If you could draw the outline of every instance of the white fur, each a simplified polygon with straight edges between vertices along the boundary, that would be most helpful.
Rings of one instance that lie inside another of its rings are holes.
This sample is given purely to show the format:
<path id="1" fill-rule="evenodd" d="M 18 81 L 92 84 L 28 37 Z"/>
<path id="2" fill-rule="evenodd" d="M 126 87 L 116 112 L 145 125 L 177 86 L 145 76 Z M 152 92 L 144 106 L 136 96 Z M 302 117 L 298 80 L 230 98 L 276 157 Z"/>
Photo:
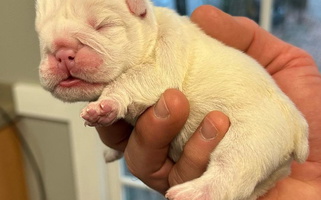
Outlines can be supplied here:
<path id="1" fill-rule="evenodd" d="M 179 136 L 173 141 L 170 155 L 175 161 L 179 158 L 185 143 L 207 113 L 213 110 L 223 111 L 229 118 L 231 125 L 225 137 L 211 154 L 211 158 L 207 171 L 198 179 L 170 188 L 166 198 L 178 200 L 205 199 L 212 200 L 240 200 L 255 199 L 266 192 L 275 182 L 289 173 L 290 164 L 293 159 L 304 163 L 308 153 L 307 135 L 308 131 L 307 123 L 295 106 L 278 87 L 261 65 L 240 51 L 233 49 L 206 35 L 185 17 L 179 16 L 174 12 L 165 8 L 155 8 L 148 0 L 38 0 L 36 26 L 40 38 L 42 60 L 40 66 L 40 77 L 42 85 L 57 97 L 65 101 L 93 101 L 83 110 L 82 115 L 88 125 L 109 125 L 121 117 L 134 124 L 138 116 L 148 107 L 154 104 L 167 88 L 176 88 L 182 91 L 190 102 L 190 116 Z M 73 68 L 68 72 L 57 65 L 56 52 L 63 47 L 76 52 Z M 69 78 L 80 80 L 81 84 L 64 87 L 60 83 Z M 90 66 L 97 61 L 97 66 Z M 86 62 L 94 57 L 92 61 Z"/>

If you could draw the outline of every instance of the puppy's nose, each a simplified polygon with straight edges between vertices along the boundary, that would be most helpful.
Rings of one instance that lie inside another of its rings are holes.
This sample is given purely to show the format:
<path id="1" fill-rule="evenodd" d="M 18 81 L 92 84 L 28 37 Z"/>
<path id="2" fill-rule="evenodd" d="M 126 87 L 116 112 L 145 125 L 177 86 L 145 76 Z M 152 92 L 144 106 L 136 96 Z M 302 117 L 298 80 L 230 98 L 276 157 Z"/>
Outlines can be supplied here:
<path id="1" fill-rule="evenodd" d="M 65 69 L 69 70 L 74 67 L 75 63 L 76 52 L 72 49 L 66 48 L 61 48 L 55 53 L 55 57 L 58 63 L 58 66 Z"/>

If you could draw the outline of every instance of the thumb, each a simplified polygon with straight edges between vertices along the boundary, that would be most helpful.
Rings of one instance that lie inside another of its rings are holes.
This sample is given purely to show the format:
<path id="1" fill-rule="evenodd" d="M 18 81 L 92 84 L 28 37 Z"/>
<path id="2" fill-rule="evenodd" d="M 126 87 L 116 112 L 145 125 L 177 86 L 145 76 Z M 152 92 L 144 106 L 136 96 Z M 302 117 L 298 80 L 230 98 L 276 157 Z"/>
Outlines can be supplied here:
<path id="1" fill-rule="evenodd" d="M 229 127 L 230 123 L 228 117 L 222 113 L 217 111 L 213 111 L 206 116 L 203 121 L 199 127 L 186 144 L 184 148 L 182 156 L 173 168 L 169 176 L 169 182 L 170 186 L 172 186 L 200 177 L 205 171 L 209 162 L 210 156 L 211 153 L 223 138 L 227 131 Z"/>

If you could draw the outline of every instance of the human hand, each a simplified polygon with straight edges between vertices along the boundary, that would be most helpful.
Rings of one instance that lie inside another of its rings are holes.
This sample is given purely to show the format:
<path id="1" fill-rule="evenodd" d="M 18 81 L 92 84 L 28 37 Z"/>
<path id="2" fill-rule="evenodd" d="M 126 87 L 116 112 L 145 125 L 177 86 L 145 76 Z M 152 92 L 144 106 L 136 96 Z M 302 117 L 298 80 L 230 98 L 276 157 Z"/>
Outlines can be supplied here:
<path id="1" fill-rule="evenodd" d="M 236 48 L 246 53 L 258 61 L 273 77 L 279 86 L 292 100 L 303 114 L 307 120 L 309 125 L 309 134 L 310 153 L 306 162 L 302 164 L 293 162 L 290 176 L 278 182 L 278 184 L 259 200 L 297 200 L 312 200 L 321 199 L 321 99 L 321 76 L 314 61 L 311 56 L 304 51 L 296 47 L 284 42 L 273 36 L 261 28 L 255 22 L 243 17 L 233 17 L 211 6 L 201 6 L 192 14 L 191 19 L 196 23 L 209 35 L 219 40 L 228 45 Z"/>
<path id="2" fill-rule="evenodd" d="M 172 186 L 201 176 L 205 170 L 207 166 L 210 154 L 224 136 L 229 127 L 229 120 L 225 115 L 219 112 L 210 112 L 206 117 L 185 146 L 184 151 L 180 159 L 177 163 L 172 162 L 168 157 L 169 146 L 174 137 L 179 133 L 186 121 L 189 114 L 189 103 L 185 96 L 177 90 L 170 89 L 165 92 L 157 103 L 142 114 L 138 120 L 134 129 L 128 124 L 121 120 L 108 127 L 96 127 L 102 141 L 108 146 L 114 149 L 124 152 L 124 156 L 130 171 L 147 185 L 163 194 Z"/>

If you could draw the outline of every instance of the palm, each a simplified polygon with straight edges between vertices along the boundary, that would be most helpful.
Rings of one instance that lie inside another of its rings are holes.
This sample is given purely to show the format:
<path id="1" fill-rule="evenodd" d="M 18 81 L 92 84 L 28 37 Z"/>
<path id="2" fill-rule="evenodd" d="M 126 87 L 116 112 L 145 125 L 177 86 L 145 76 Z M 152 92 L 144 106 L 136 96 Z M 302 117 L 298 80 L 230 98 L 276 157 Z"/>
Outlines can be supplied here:
<path id="1" fill-rule="evenodd" d="M 271 74 L 280 87 L 292 100 L 303 114 L 307 120 L 309 125 L 309 135 L 310 153 L 307 161 L 303 164 L 293 163 L 290 176 L 278 182 L 276 186 L 263 197 L 259 200 L 303 200 L 312 200 L 321 199 L 321 113 L 321 75 L 316 66 L 312 58 L 305 52 L 274 37 L 246 18 L 238 17 L 232 17 L 211 6 L 204 6 L 199 8 L 193 13 L 192 18 L 207 34 L 222 41 L 226 44 L 241 50 L 255 59 Z"/>
<path id="2" fill-rule="evenodd" d="M 246 53 L 261 63 L 272 76 L 280 87 L 292 100 L 307 119 L 309 126 L 309 134 L 310 153 L 307 161 L 303 164 L 293 163 L 290 176 L 278 182 L 261 200 L 314 200 L 321 199 L 321 97 L 321 76 L 313 60 L 307 53 L 276 38 L 258 27 L 255 23 L 244 18 L 232 17 L 211 6 L 202 6 L 193 13 L 192 18 L 207 34 L 221 41 Z M 153 109 L 149 109 L 140 118 L 133 132 L 131 126 L 121 121 L 109 127 L 97 128 L 101 138 L 108 146 L 125 152 L 129 161 L 129 167 L 133 173 L 151 187 L 163 193 L 172 185 L 192 179 L 201 175 L 208 164 L 208 155 L 217 144 L 210 144 L 200 143 L 196 135 L 194 139 L 188 140 L 192 148 L 183 155 L 184 161 L 173 164 L 167 157 L 167 148 L 169 144 L 183 125 L 188 116 L 188 103 L 183 94 L 178 95 L 172 91 L 163 96 L 170 97 L 171 101 L 166 102 L 172 112 L 172 116 L 166 120 L 156 119 Z M 221 140 L 229 125 L 228 119 L 218 125 Z M 217 116 L 213 119 L 222 119 L 222 116 Z M 191 149 L 202 151 L 201 155 L 198 151 L 191 151 Z M 166 132 L 166 137 L 159 137 Z M 198 165 L 189 165 L 194 162 Z M 186 111 L 183 115 L 180 111 Z M 165 147 L 160 150 L 160 146 Z"/>
<path id="3" fill-rule="evenodd" d="M 260 200 L 276 200 L 274 199 L 283 200 L 289 200 L 287 199 L 296 200 L 303 200 L 301 199 L 310 200 L 321 199 L 321 194 L 320 190 L 321 186 L 320 179 L 320 173 L 315 172 L 308 172 L 307 168 L 315 168 L 321 167 L 311 162 L 307 162 L 301 166 L 296 166 L 291 169 L 294 171 L 299 171 L 295 175 L 293 174 L 290 176 L 277 183 L 276 187 L 269 191 L 264 197 L 260 198 Z M 305 178 L 310 176 L 310 179 Z"/>
<path id="4" fill-rule="evenodd" d="M 307 120 L 309 125 L 309 135 L 310 153 L 307 161 L 303 164 L 293 163 L 290 176 L 278 182 L 276 186 L 263 197 L 259 200 L 273 200 L 277 199 L 282 200 L 302 200 L 300 199 L 310 200 L 321 199 L 321 122 L 321 76 L 312 58 L 305 52 L 300 49 L 283 42 L 273 37 L 265 38 L 264 33 L 256 40 L 252 42 L 250 47 L 246 51 L 249 55 L 257 59 L 273 77 L 282 90 L 289 96 L 303 114 Z M 272 45 L 268 44 L 274 44 L 276 48 L 274 51 L 270 51 Z M 254 50 L 263 45 L 260 52 Z"/>
<path id="5" fill-rule="evenodd" d="M 321 77 L 314 66 L 312 65 L 305 67 L 289 68 L 285 68 L 273 75 L 275 79 L 280 86 L 296 104 L 308 120 L 310 127 L 310 134 L 309 138 L 310 146 L 310 154 L 307 161 L 303 164 L 292 163 L 292 172 L 290 176 L 280 181 L 270 192 L 259 200 L 275 200 L 273 199 L 286 200 L 290 199 L 294 200 L 298 199 L 299 200 L 303 199 L 310 200 L 321 199 L 321 139 L 320 141 L 321 133 L 321 123 L 320 107 L 316 107 L 321 101 Z"/>

